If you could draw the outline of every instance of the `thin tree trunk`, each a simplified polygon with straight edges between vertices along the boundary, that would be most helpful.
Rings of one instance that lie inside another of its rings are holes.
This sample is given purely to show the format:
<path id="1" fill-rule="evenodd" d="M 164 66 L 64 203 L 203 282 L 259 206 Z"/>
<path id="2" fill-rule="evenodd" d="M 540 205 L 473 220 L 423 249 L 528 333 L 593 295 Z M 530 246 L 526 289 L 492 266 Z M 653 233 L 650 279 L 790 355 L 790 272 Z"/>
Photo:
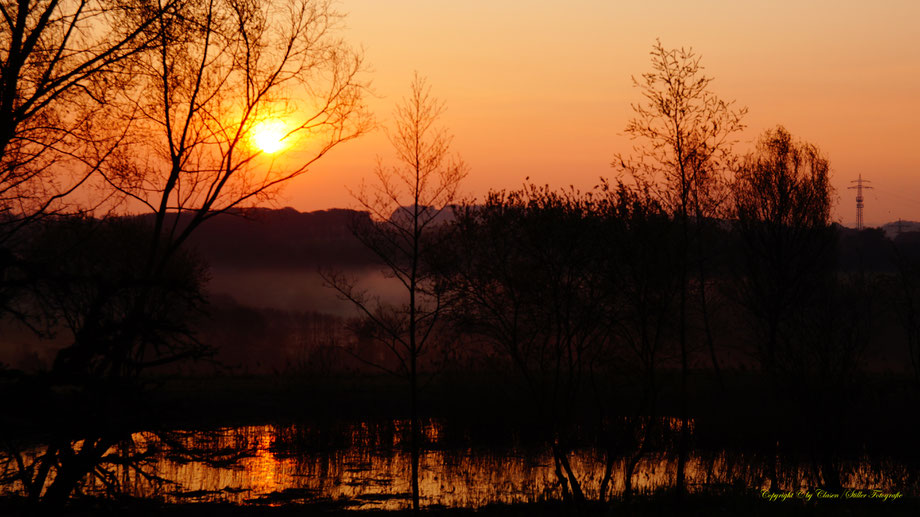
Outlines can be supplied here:
<path id="1" fill-rule="evenodd" d="M 682 266 L 682 282 L 680 300 L 680 307 L 679 338 L 681 361 L 680 388 L 680 436 L 678 448 L 678 460 L 676 478 L 676 493 L 678 500 L 682 499 L 685 489 L 685 472 L 689 451 L 689 437 L 688 368 L 686 324 L 686 301 L 687 295 L 686 276 L 686 260 Z"/>
<path id="2" fill-rule="evenodd" d="M 410 305 L 409 333 L 410 345 L 410 401 L 411 461 L 412 493 L 413 511 L 417 514 L 420 510 L 419 477 L 419 467 L 420 445 L 418 423 L 418 399 L 417 362 L 419 351 L 419 344 L 417 340 L 417 309 L 416 304 L 418 268 L 420 256 L 419 201 L 419 166 L 418 154 L 416 154 L 415 196 L 413 210 L 413 230 L 411 275 L 409 287 Z M 418 143 L 416 139 L 416 150 L 418 150 Z"/>
<path id="3" fill-rule="evenodd" d="M 826 489 L 830 492 L 834 493 L 838 493 L 842 492 L 842 484 L 840 478 L 839 472 L 829 452 L 827 451 L 823 451 L 821 469 L 822 475 Z"/>
<path id="4" fill-rule="evenodd" d="M 419 476 L 420 446 L 420 434 L 418 416 L 418 391 L 417 368 L 417 353 L 415 337 L 415 315 L 414 311 L 415 293 L 413 288 L 410 294 L 411 301 L 410 330 L 410 373 L 409 377 L 410 391 L 410 417 L 411 479 L 412 499 L 413 511 L 417 513 L 420 509 Z"/>
<path id="5" fill-rule="evenodd" d="M 412 372 L 410 382 L 411 396 L 410 418 L 411 448 L 411 472 L 412 498 L 413 510 L 417 513 L 420 509 L 419 476 L 420 450 L 420 433 L 418 417 L 417 398 L 417 380 L 415 368 L 416 364 L 414 356 L 412 359 Z"/>
<path id="6" fill-rule="evenodd" d="M 563 500 L 565 502 L 570 502 L 571 498 L 568 486 L 568 481 L 562 469 L 561 464 L 560 456 L 557 445 L 554 442 L 552 449 L 554 460 L 555 472 L 559 481 L 562 490 Z"/>
<path id="7" fill-rule="evenodd" d="M 624 490 L 623 497 L 624 501 L 630 501 L 633 493 L 632 479 L 635 469 L 643 454 L 642 446 L 640 449 L 627 460 L 624 469 Z"/>
<path id="8" fill-rule="evenodd" d="M 706 339 L 714 372 L 719 388 L 724 391 L 725 386 L 722 377 L 720 368 L 715 350 L 713 334 L 711 329 L 706 292 L 706 278 L 702 259 L 699 260 L 699 281 L 700 305 L 702 313 L 704 329 Z"/>
<path id="9" fill-rule="evenodd" d="M 614 462 L 614 457 L 612 444 L 609 444 L 606 453 L 604 475 L 600 486 L 599 495 L 599 501 L 601 505 L 605 504 L 610 481 L 612 477 L 613 466 Z"/>
<path id="10" fill-rule="evenodd" d="M 48 487 L 41 502 L 46 508 L 56 510 L 62 508 L 67 502 L 70 496 L 81 480 L 96 468 L 99 462 L 111 444 L 109 440 L 97 439 L 85 439 L 84 444 L 84 449 L 72 456 L 61 462 L 55 474 L 54 479 Z"/>
<path id="11" fill-rule="evenodd" d="M 560 450 L 559 456 L 560 462 L 568 478 L 574 501 L 578 505 L 583 505 L 586 501 L 585 497 L 578 481 L 569 463 L 566 452 L 564 450 Z"/>
<path id="12" fill-rule="evenodd" d="M 776 312 L 772 314 L 769 324 L 769 337 L 766 366 L 769 385 L 769 403 L 770 413 L 768 417 L 772 427 L 768 445 L 769 457 L 769 467 L 768 474 L 770 482 L 769 491 L 776 491 L 780 489 L 777 469 L 778 455 L 778 439 L 779 435 L 777 410 L 780 398 L 779 387 L 776 368 L 776 352 L 778 344 L 778 334 L 779 318 Z"/>

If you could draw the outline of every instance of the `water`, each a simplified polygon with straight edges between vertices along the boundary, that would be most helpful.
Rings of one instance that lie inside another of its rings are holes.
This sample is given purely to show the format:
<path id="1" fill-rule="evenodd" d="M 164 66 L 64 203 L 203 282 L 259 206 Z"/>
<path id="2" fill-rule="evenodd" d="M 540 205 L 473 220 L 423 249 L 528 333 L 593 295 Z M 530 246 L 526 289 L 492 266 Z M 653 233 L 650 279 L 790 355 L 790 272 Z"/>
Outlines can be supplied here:
<path id="1" fill-rule="evenodd" d="M 159 481 L 125 465 L 109 468 L 111 475 L 104 484 L 100 476 L 84 483 L 83 492 L 101 492 L 114 481 L 120 490 L 135 496 L 160 498 L 169 501 L 225 501 L 241 504 L 279 505 L 288 502 L 324 502 L 357 509 L 400 509 L 410 505 L 408 432 L 405 420 L 391 422 L 239 427 L 207 432 L 139 433 L 109 453 L 152 452 L 140 471 L 160 477 Z M 445 423 L 431 420 L 424 423 L 425 450 L 421 453 L 419 486 L 423 506 L 478 507 L 491 503 L 522 503 L 562 497 L 551 454 L 546 446 L 461 446 L 455 438 L 447 439 Z M 764 459 L 751 452 L 723 451 L 694 451 L 687 465 L 687 482 L 690 491 L 716 491 L 757 490 L 768 487 Z M 918 481 L 909 467 L 893 460 L 858 458 L 840 465 L 841 481 L 845 487 L 916 493 Z M 650 493 L 673 486 L 676 472 L 676 455 L 654 450 L 637 465 L 632 487 L 639 493 Z M 603 476 L 604 454 L 591 448 L 573 451 L 569 459 L 587 496 L 597 497 Z M 808 489 L 818 486 L 817 472 L 809 459 L 783 458 L 778 467 L 784 490 Z M 623 493 L 624 457 L 615 462 L 611 488 L 614 495 Z M 0 459 L 0 468 L 13 468 L 8 457 Z M 33 460 L 43 449 L 35 448 L 25 455 Z M 19 490 L 15 483 L 6 487 L 6 492 Z"/>

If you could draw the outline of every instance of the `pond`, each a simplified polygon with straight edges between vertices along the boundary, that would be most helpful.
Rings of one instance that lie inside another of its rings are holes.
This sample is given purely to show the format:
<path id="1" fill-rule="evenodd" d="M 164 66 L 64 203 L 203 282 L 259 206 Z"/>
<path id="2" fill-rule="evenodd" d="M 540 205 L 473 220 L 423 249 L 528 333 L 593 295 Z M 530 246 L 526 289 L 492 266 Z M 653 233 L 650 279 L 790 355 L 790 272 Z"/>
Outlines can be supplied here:
<path id="1" fill-rule="evenodd" d="M 115 464 L 107 481 L 98 476 L 84 483 L 83 492 L 102 493 L 114 481 L 120 490 L 135 496 L 160 498 L 169 501 L 225 501 L 240 504 L 280 505 L 289 502 L 326 502 L 353 509 L 398 509 L 410 506 L 410 458 L 406 420 L 308 425 L 267 425 L 226 428 L 205 432 L 136 433 L 110 454 L 123 458 L 138 452 L 147 453 L 138 468 Z M 549 447 L 529 445 L 458 445 L 456 429 L 446 438 L 446 423 L 429 419 L 422 424 L 426 445 L 420 457 L 420 493 L 423 506 L 478 507 L 492 503 L 525 503 L 562 497 Z M 687 464 L 687 483 L 689 491 L 722 491 L 757 490 L 768 487 L 764 457 L 749 451 L 693 451 Z M 858 458 L 837 464 L 843 487 L 916 493 L 917 481 L 913 468 L 893 460 Z M 677 454 L 653 450 L 640 461 L 633 477 L 633 488 L 640 493 L 650 493 L 672 487 L 675 479 Z M 574 450 L 569 458 L 587 496 L 597 496 L 604 473 L 604 453 L 589 448 Z M 814 489 L 819 483 L 819 471 L 809 458 L 781 458 L 778 469 L 784 490 Z M 610 486 L 614 495 L 623 493 L 625 457 L 616 460 Z M 33 459 L 42 453 L 41 448 L 33 448 L 26 456 Z M 15 484 L 6 486 L 6 492 L 19 490 Z M 12 464 L 7 457 L 3 462 L 9 470 Z"/>

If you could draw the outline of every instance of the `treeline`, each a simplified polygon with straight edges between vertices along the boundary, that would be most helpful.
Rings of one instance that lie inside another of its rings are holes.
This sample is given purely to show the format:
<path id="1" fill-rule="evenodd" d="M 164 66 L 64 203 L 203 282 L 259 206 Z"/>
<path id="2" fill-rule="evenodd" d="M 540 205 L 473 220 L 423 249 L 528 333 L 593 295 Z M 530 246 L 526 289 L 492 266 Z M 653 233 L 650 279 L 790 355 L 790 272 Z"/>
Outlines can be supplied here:
<path id="1" fill-rule="evenodd" d="M 824 221 L 809 227 L 749 220 L 693 220 L 687 223 L 695 242 L 687 264 L 680 253 L 682 224 L 651 198 L 621 185 L 584 194 L 535 188 L 491 195 L 484 205 L 464 207 L 451 230 L 453 246 L 442 249 L 434 266 L 445 272 L 437 285 L 451 298 L 446 332 L 460 332 L 462 343 L 476 343 L 493 371 L 514 372 L 519 390 L 552 447 L 575 498 L 579 479 L 566 464 L 566 455 L 585 426 L 617 422 L 598 434 L 609 438 L 607 471 L 626 455 L 630 472 L 653 444 L 659 417 L 680 418 L 684 403 L 690 420 L 713 410 L 748 414 L 740 405 L 759 408 L 749 436 L 767 435 L 762 447 L 781 440 L 784 451 L 807 453 L 818 442 L 816 461 L 824 462 L 817 476 L 830 487 L 841 487 L 834 462 L 847 452 L 866 445 L 844 430 L 861 425 L 859 410 L 869 404 L 873 375 L 894 369 L 890 380 L 909 378 L 908 330 L 916 284 L 897 264 L 918 263 L 919 255 L 873 231 L 854 232 Z M 870 360 L 886 354 L 891 362 L 869 369 Z M 773 487 L 790 486 L 773 473 Z M 635 429 L 617 429 L 625 416 Z M 680 310 L 682 291 L 687 303 L 683 319 Z M 771 255 L 785 252 L 791 255 L 780 261 Z M 680 453 L 678 439 L 670 453 Z M 680 280 L 689 269 L 685 288 Z"/>
<path id="2" fill-rule="evenodd" d="M 896 390 L 899 401 L 913 400 L 920 377 L 915 336 L 920 255 L 915 234 L 903 234 L 891 242 L 880 229 L 849 230 L 832 222 L 828 162 L 814 146 L 797 140 L 781 127 L 765 132 L 755 152 L 740 158 L 722 183 L 707 186 L 707 212 L 691 207 L 699 198 L 690 189 L 682 202 L 642 181 L 603 183 L 590 192 L 535 187 L 490 193 L 484 201 L 456 207 L 452 221 L 428 227 L 416 241 L 402 240 L 390 219 L 359 228 L 388 266 L 400 271 L 417 264 L 412 302 L 402 306 L 368 306 L 365 298 L 354 300 L 367 310 L 367 327 L 382 353 L 365 361 L 408 380 L 412 394 L 419 383 L 445 368 L 474 375 L 476 366 L 516 380 L 518 401 L 552 450 L 563 498 L 577 504 L 608 497 L 614 466 L 624 465 L 625 497 L 630 497 L 636 466 L 652 450 L 675 455 L 677 495 L 684 492 L 685 469 L 693 446 L 692 427 L 718 419 L 738 433 L 740 442 L 765 454 L 766 479 L 771 489 L 787 489 L 796 482 L 778 469 L 781 456 L 793 454 L 810 459 L 814 482 L 829 490 L 841 490 L 841 461 L 879 438 L 869 422 L 882 415 L 875 379 L 884 371 L 891 386 L 915 385 L 908 394 Z M 581 486 L 582 473 L 568 462 L 574 448 L 585 445 L 585 428 L 591 428 L 589 444 L 606 452 L 600 492 L 586 495 Z M 407 344 L 411 331 L 427 339 L 424 349 Z M 888 415 L 884 419 L 916 426 L 911 418 Z M 418 219 L 430 222 L 430 208 L 417 208 Z M 418 227 L 412 218 L 402 221 L 399 229 Z"/>

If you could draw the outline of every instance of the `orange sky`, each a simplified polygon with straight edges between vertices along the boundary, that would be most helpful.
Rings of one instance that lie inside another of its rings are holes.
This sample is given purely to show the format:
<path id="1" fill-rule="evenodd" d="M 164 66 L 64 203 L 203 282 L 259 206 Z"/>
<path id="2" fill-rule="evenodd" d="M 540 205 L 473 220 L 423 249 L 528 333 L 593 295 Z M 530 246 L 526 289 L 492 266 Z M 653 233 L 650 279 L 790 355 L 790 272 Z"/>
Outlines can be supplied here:
<path id="1" fill-rule="evenodd" d="M 414 70 L 427 77 L 435 95 L 448 103 L 442 121 L 455 135 L 453 147 L 472 168 L 462 190 L 479 197 L 490 188 L 516 188 L 529 176 L 533 182 L 590 189 L 600 176 L 614 176 L 609 164 L 615 152 L 628 152 L 632 143 L 621 134 L 641 93 L 632 87 L 631 77 L 649 70 L 649 49 L 659 36 L 665 47 L 691 46 L 701 55 L 715 93 L 749 107 L 743 149 L 765 129 L 781 123 L 796 136 L 818 145 L 831 160 L 838 200 L 835 218 L 846 225 L 855 222 L 854 192 L 845 189 L 861 172 L 876 188 L 866 194 L 865 220 L 870 224 L 902 219 L 920 220 L 920 28 L 920 1 L 852 2 L 848 1 L 766 2 L 528 1 L 503 0 L 459 2 L 444 0 L 341 0 L 338 8 L 348 14 L 346 39 L 364 47 L 377 97 L 370 102 L 379 124 L 389 125 L 394 103 L 407 93 Z M 379 130 L 335 150 L 287 187 L 277 204 L 304 210 L 355 206 L 346 188 L 369 178 L 378 157 L 391 158 L 385 136 Z"/>

